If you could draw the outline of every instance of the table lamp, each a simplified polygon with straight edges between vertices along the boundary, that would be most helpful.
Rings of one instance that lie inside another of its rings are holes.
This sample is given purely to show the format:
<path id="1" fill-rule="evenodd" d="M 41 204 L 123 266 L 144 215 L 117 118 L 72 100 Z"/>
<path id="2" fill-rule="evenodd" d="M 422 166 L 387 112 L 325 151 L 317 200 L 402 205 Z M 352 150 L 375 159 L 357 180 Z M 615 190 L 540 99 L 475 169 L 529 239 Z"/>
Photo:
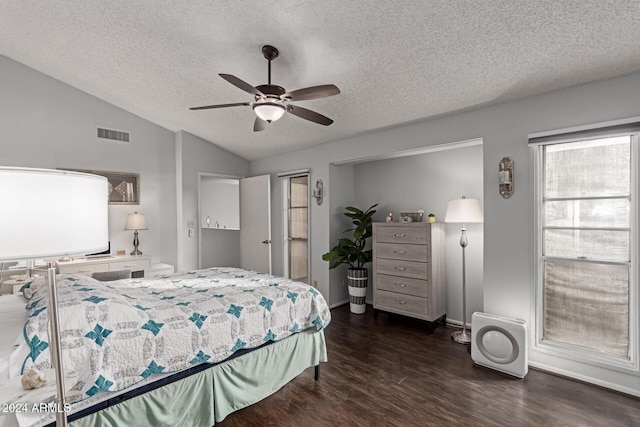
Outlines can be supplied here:
<path id="1" fill-rule="evenodd" d="M 125 230 L 134 230 L 134 239 L 133 241 L 134 249 L 131 253 L 131 255 L 142 255 L 142 252 L 138 249 L 139 243 L 138 234 L 138 230 L 147 230 L 147 225 L 146 220 L 143 214 L 139 214 L 135 211 L 134 214 L 128 214 L 127 219 L 125 225 Z"/>
<path id="2" fill-rule="evenodd" d="M 40 259 L 51 260 L 63 256 L 77 255 L 106 250 L 108 243 L 108 184 L 106 178 L 95 175 L 68 171 L 11 167 L 0 167 L 0 187 L 4 199 L 12 203 L 0 203 L 0 262 Z M 56 379 L 56 426 L 67 426 L 67 417 L 63 409 L 65 405 L 65 392 L 56 286 L 56 271 L 54 262 L 49 262 L 45 270 L 48 294 L 49 342 L 51 357 Z"/>

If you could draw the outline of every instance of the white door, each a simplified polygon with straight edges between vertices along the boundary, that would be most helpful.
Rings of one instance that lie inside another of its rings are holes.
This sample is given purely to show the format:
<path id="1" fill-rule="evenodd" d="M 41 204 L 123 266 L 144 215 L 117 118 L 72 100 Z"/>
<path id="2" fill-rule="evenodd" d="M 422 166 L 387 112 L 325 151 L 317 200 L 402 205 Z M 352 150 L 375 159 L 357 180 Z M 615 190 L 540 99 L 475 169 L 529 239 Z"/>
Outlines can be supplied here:
<path id="1" fill-rule="evenodd" d="M 271 247 L 270 192 L 270 175 L 252 177 L 240 179 L 240 260 L 241 268 L 271 274 Z"/>

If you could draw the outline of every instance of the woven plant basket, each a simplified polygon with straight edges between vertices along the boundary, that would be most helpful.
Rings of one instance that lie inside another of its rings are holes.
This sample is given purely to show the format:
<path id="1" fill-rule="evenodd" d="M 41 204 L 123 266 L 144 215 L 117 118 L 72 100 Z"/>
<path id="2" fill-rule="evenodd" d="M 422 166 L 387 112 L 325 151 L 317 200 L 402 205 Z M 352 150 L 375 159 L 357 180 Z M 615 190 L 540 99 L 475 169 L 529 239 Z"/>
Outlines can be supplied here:
<path id="1" fill-rule="evenodd" d="M 347 276 L 349 294 L 350 304 L 350 311 L 355 314 L 363 314 L 366 310 L 366 297 L 368 282 L 368 269 L 348 269 Z"/>

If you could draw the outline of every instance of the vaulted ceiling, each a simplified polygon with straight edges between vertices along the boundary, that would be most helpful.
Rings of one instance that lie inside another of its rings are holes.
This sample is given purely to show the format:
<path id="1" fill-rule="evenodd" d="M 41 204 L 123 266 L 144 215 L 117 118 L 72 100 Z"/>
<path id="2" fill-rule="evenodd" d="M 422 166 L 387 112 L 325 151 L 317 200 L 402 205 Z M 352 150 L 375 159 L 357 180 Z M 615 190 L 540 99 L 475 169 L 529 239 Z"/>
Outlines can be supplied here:
<path id="1" fill-rule="evenodd" d="M 258 1 L 178 0 L 1 0 L 0 5 L 0 53 L 15 60 L 171 130 L 184 130 L 251 160 L 466 109 L 493 104 L 593 81 L 640 71 L 640 3 L 636 0 L 528 1 L 506 0 L 419 0 L 391 1 L 369 0 Z M 328 128 L 288 114 L 262 132 L 253 132 L 254 112 L 247 106 L 190 112 L 192 106 L 253 101 L 253 97 L 219 77 L 219 73 L 232 74 L 254 86 L 267 83 L 267 63 L 260 50 L 265 43 L 278 47 L 280 55 L 272 64 L 272 82 L 289 90 L 330 83 L 340 87 L 341 95 L 294 103 L 334 119 Z"/>

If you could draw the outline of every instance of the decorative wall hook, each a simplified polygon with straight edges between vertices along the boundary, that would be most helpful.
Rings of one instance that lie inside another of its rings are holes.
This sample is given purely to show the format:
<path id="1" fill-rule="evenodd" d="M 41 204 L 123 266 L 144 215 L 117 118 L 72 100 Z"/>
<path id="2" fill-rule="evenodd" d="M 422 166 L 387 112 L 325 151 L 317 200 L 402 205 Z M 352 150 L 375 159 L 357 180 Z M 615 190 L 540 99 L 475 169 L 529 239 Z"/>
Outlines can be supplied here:
<path id="1" fill-rule="evenodd" d="M 514 164 L 513 160 L 509 157 L 503 157 L 499 163 L 499 192 L 502 197 L 506 199 L 511 197 L 514 191 Z"/>
<path id="2" fill-rule="evenodd" d="M 313 196 L 316 200 L 317 205 L 321 205 L 323 201 L 323 183 L 321 179 L 317 179 L 315 186 L 315 188 L 312 193 L 312 198 Z"/>

